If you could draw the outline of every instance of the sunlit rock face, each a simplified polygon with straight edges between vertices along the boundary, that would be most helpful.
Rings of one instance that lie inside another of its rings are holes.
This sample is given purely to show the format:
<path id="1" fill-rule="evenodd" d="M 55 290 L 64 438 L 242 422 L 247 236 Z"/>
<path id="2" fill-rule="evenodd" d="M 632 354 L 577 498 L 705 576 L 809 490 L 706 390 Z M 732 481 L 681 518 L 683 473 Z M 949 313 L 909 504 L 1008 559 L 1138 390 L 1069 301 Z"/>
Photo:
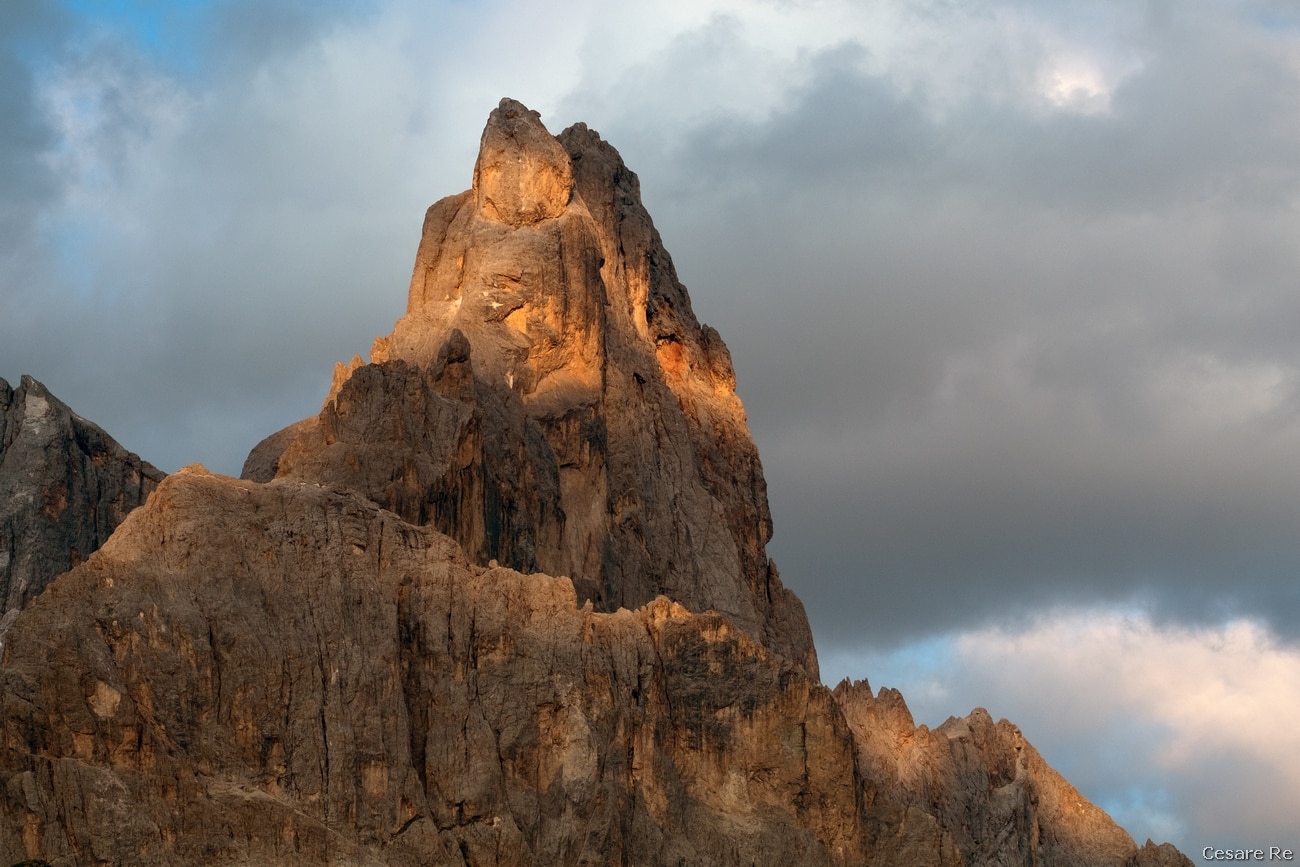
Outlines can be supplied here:
<path id="1" fill-rule="evenodd" d="M 571 200 L 573 191 L 573 177 L 567 153 L 542 125 L 538 114 L 511 100 L 505 100 L 490 119 L 482 137 L 480 151 L 475 167 L 472 191 L 477 212 L 485 217 L 510 226 L 523 226 L 562 216 Z"/>
<path id="2" fill-rule="evenodd" d="M 995 723 L 987 711 L 979 707 L 963 718 L 950 718 L 935 730 L 916 725 L 900 692 L 887 688 L 874 695 L 867 681 L 845 681 L 833 690 L 854 738 L 858 767 L 874 821 L 896 830 L 897 854 L 905 853 L 917 863 L 926 863 L 926 852 L 968 867 L 1000 865 L 1041 865 L 1045 867 L 1191 867 L 1191 862 L 1171 845 L 1148 842 L 1140 849 L 1123 829 L 1048 765 L 1015 725 L 1004 719 Z"/>
<path id="3" fill-rule="evenodd" d="M 802 605 L 782 584 L 764 549 L 772 529 L 762 471 L 736 388 L 729 353 L 715 330 L 699 323 L 652 221 L 641 204 L 638 181 L 613 148 L 581 123 L 553 138 L 534 111 L 505 99 L 487 121 L 471 189 L 429 208 L 413 271 L 406 314 L 372 349 L 370 364 L 341 365 L 320 416 L 259 446 L 250 457 L 245 477 L 309 479 L 355 489 L 414 523 L 430 524 L 457 539 L 472 561 L 572 577 L 581 599 L 604 611 L 641 606 L 662 593 L 693 610 L 718 610 L 769 647 L 817 674 L 816 658 Z"/>
<path id="4" fill-rule="evenodd" d="M 25 375 L 16 389 L 0 378 L 0 641 L 18 611 L 42 592 L 54 577 L 80 563 L 102 545 L 130 511 L 141 504 L 165 474 L 126 450 L 96 425 L 78 416 L 34 378 Z"/>

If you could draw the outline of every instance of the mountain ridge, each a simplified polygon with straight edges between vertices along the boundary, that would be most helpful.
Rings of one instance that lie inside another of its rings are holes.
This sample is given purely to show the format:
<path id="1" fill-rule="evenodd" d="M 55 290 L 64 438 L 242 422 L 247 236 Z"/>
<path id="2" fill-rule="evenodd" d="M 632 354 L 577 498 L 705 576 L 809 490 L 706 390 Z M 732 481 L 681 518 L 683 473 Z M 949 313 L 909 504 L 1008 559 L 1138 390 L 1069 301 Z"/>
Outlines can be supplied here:
<path id="1" fill-rule="evenodd" d="M 470 190 L 435 203 L 426 215 L 404 315 L 364 360 L 339 365 L 320 413 L 272 435 L 252 449 L 240 481 L 190 466 L 162 480 L 98 550 L 22 607 L 0 652 L 0 861 L 42 858 L 51 863 L 490 864 L 768 864 L 1163 867 L 1191 863 L 1169 845 L 1141 847 L 1045 764 L 1014 726 L 978 710 L 933 730 L 915 726 L 902 695 L 861 682 L 822 686 L 804 610 L 764 552 L 772 531 L 761 467 L 738 399 L 729 355 L 716 330 L 700 324 L 639 196 L 639 183 L 612 147 L 581 123 L 553 137 L 525 105 L 504 99 L 487 121 Z"/>

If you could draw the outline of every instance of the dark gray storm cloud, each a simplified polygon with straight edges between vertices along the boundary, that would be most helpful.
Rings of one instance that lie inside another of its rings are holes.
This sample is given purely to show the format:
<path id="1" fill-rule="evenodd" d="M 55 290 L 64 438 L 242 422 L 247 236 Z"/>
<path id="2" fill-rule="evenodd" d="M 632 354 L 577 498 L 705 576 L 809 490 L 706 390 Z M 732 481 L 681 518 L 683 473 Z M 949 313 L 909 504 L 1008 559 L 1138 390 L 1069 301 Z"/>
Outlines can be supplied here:
<path id="1" fill-rule="evenodd" d="M 1300 260 L 1293 247 L 1300 121 L 1292 94 L 1296 71 L 1284 44 L 1217 16 L 1151 15 L 1127 35 L 1142 66 L 1117 84 L 1106 112 L 1031 111 L 990 97 L 939 114 L 864 67 L 865 48 L 846 44 L 808 59 L 806 80 L 769 116 L 757 121 L 724 114 L 668 143 L 671 162 L 649 164 L 677 184 L 658 217 L 703 316 L 721 327 L 736 360 L 741 391 L 765 460 L 777 526 L 773 551 L 808 606 L 822 642 L 882 644 L 1058 603 L 1144 602 L 1163 615 L 1200 622 L 1255 615 L 1291 637 L 1300 621 L 1300 488 L 1297 395 Z"/>
<path id="2" fill-rule="evenodd" d="M 55 133 L 36 103 L 33 61 L 59 41 L 68 24 L 48 3 L 16 1 L 0 5 L 0 116 L 5 120 L 0 126 L 0 198 L 0 260 L 6 269 L 24 269 L 25 247 L 31 240 L 31 219 L 57 191 L 56 180 L 38 156 L 55 143 Z M 18 315 L 7 306 L 0 309 L 9 315 Z"/>

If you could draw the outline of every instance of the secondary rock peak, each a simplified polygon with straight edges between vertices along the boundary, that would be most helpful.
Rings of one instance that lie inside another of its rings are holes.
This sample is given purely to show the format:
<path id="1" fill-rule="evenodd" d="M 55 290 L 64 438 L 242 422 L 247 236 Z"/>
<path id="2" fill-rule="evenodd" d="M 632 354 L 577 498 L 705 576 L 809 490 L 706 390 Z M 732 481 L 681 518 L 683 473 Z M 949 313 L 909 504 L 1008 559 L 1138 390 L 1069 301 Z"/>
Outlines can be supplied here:
<path id="1" fill-rule="evenodd" d="M 539 113 L 512 99 L 504 98 L 491 114 L 482 136 L 479 155 L 474 170 L 473 191 L 479 214 L 515 227 L 559 216 L 568 204 L 573 193 L 573 178 L 568 154 L 542 124 Z"/>

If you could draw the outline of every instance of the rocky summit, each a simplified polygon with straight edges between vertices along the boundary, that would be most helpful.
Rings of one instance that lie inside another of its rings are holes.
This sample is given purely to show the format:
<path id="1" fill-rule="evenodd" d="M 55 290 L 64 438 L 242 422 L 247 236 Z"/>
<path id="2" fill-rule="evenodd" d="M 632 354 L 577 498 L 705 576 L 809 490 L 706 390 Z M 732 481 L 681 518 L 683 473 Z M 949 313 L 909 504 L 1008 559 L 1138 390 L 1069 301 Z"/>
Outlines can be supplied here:
<path id="1" fill-rule="evenodd" d="M 801 603 L 782 584 L 764 549 L 772 530 L 761 466 L 736 389 L 729 353 L 715 329 L 700 325 L 666 250 L 640 200 L 638 181 L 613 148 L 581 124 L 553 138 L 535 113 L 508 99 L 490 116 L 469 191 L 437 202 L 426 214 L 404 317 L 371 350 L 371 363 L 340 366 L 321 414 L 272 436 L 251 454 L 243 477 L 300 479 L 356 490 L 412 523 L 431 525 L 455 539 L 473 561 L 567 576 L 598 612 L 638 607 L 663 594 L 693 610 L 715 609 L 765 645 L 817 674 L 811 635 Z"/>
<path id="2" fill-rule="evenodd" d="M 471 188 L 428 209 L 403 316 L 363 359 L 339 365 L 320 413 L 270 436 L 252 450 L 239 481 L 190 466 L 163 480 L 92 555 L 68 534 L 61 550 L 22 549 L 61 575 L 15 614 L 0 655 L 0 864 L 39 859 L 51 864 L 635 865 L 1190 865 L 1170 846 L 1141 846 L 1048 767 L 1013 725 L 980 711 L 932 730 L 914 726 L 901 695 L 860 683 L 823 687 L 804 611 L 764 552 L 772 530 L 763 477 L 722 338 L 698 320 L 640 197 L 637 179 L 612 147 L 581 123 L 552 137 L 534 111 L 504 99 L 485 127 Z M 121 513 L 135 504 L 100 486 Z"/>

